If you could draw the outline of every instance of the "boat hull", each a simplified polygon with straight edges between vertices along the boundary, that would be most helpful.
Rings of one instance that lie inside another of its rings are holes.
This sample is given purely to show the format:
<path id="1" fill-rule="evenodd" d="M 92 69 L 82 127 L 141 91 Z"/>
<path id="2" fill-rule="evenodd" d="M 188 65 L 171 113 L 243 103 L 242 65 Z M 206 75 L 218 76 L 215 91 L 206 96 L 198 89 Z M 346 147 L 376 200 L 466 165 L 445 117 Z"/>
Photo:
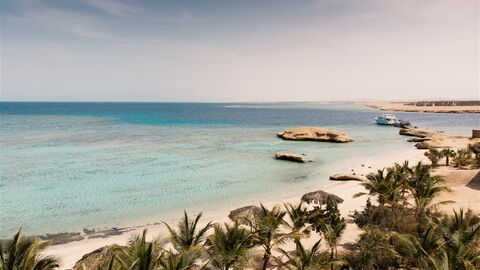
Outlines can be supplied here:
<path id="1" fill-rule="evenodd" d="M 377 124 L 380 125 L 393 125 L 394 123 L 394 121 L 390 121 L 382 118 L 378 118 L 376 119 L 375 119 Z"/>

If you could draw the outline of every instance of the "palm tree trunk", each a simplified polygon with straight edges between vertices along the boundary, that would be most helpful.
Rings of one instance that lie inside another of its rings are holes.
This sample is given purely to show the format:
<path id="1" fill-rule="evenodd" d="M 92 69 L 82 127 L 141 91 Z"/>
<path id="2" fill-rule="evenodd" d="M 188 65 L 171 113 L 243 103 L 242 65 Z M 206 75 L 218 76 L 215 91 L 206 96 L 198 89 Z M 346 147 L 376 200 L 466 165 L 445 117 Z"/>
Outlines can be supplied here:
<path id="1" fill-rule="evenodd" d="M 333 261 L 334 257 L 334 250 L 335 249 L 331 248 L 331 256 L 330 256 L 332 261 Z M 333 262 L 332 263 L 331 261 L 331 265 L 330 269 L 333 270 L 334 269 Z"/>
<path id="2" fill-rule="evenodd" d="M 266 251 L 263 257 L 263 265 L 262 270 L 266 270 L 267 268 L 271 253 L 270 255 L 270 251 Z"/>
<path id="3" fill-rule="evenodd" d="M 450 157 L 446 156 L 446 166 L 449 166 L 449 158 Z"/>

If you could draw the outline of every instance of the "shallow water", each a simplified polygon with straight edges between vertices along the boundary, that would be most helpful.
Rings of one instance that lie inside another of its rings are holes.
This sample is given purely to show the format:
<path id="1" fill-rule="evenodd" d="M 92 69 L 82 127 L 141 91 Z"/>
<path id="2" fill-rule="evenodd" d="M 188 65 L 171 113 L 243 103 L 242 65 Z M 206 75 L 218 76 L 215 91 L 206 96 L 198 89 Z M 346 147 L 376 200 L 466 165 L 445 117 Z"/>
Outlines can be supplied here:
<path id="1" fill-rule="evenodd" d="M 310 186 L 319 187 L 327 183 L 332 164 L 336 164 L 347 158 L 379 155 L 412 148 L 405 138 L 398 135 L 398 129 L 373 125 L 373 117 L 383 112 L 360 105 L 332 104 L 325 105 L 312 103 L 242 104 L 147 103 L 0 103 L 1 172 L 0 187 L 0 237 L 8 237 L 22 224 L 29 234 L 37 234 L 80 231 L 84 228 L 94 229 L 157 222 L 161 214 L 183 209 L 191 210 L 208 209 L 221 205 L 236 205 L 270 198 L 278 193 L 291 194 Z M 406 118 L 419 127 L 445 130 L 456 134 L 469 135 L 472 128 L 480 126 L 480 114 L 449 114 L 397 113 L 397 117 Z M 277 138 L 275 132 L 301 125 L 318 125 L 341 130 L 354 139 L 353 143 L 344 144 L 284 141 Z M 304 153 L 311 162 L 304 164 L 277 161 L 272 158 L 276 151 Z"/>

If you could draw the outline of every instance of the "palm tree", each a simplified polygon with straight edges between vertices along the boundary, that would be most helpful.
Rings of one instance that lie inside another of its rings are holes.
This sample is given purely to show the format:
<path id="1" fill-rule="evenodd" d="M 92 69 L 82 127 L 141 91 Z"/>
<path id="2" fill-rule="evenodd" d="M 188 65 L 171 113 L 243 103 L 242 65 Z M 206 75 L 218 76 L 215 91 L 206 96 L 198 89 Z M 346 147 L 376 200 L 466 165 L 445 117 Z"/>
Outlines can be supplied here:
<path id="1" fill-rule="evenodd" d="M 158 240 L 154 240 L 148 243 L 146 240 L 147 229 L 144 229 L 142 235 L 136 235 L 130 239 L 127 248 L 123 248 L 119 246 L 115 246 L 114 249 L 117 259 L 120 265 L 120 269 L 131 270 L 135 269 L 138 270 L 150 270 L 155 269 L 158 264 L 160 257 L 160 250 L 161 246 Z"/>
<path id="2" fill-rule="evenodd" d="M 459 212 L 455 211 L 453 216 L 447 218 L 445 228 L 444 237 L 446 241 L 449 269 L 476 269 L 480 268 L 480 217 L 473 215 L 471 211 L 469 211 L 465 214 L 462 208 Z"/>
<path id="3" fill-rule="evenodd" d="M 324 267 L 328 262 L 328 255 L 320 250 L 321 239 L 314 244 L 310 250 L 305 249 L 299 239 L 295 239 L 296 249 L 294 253 L 292 254 L 282 249 L 278 250 L 287 258 L 287 262 L 282 265 L 288 269 L 294 269 L 303 270 Z"/>
<path id="4" fill-rule="evenodd" d="M 290 203 L 284 204 L 286 211 L 291 223 L 287 223 L 287 225 L 290 229 L 292 233 L 295 233 L 302 237 L 308 237 L 311 231 L 311 227 L 307 225 L 308 219 L 308 211 L 303 206 L 303 202 L 301 202 L 297 205 L 289 204 Z"/>
<path id="5" fill-rule="evenodd" d="M 194 246 L 201 245 L 205 237 L 207 232 L 212 226 L 212 222 L 207 223 L 207 225 L 197 231 L 198 223 L 203 213 L 198 214 L 193 221 L 190 221 L 188 215 L 184 210 L 184 216 L 183 220 L 179 222 L 178 228 L 179 228 L 178 232 L 171 228 L 168 224 L 164 223 L 167 227 L 169 231 L 171 241 L 178 252 L 180 252 L 183 250 L 187 250 Z"/>
<path id="6" fill-rule="evenodd" d="M 286 212 L 282 211 L 277 205 L 270 210 L 266 209 L 263 205 L 261 205 L 262 215 L 254 222 L 251 221 L 249 222 L 254 235 L 253 240 L 254 243 L 261 246 L 264 250 L 263 260 L 263 264 L 262 269 L 265 270 L 267 267 L 272 254 L 272 249 L 276 246 L 284 244 L 288 240 L 298 235 L 291 233 L 285 233 L 282 227 L 288 226 L 284 219 Z"/>
<path id="7" fill-rule="evenodd" d="M 420 162 L 413 168 L 413 173 L 411 178 L 407 182 L 409 189 L 415 201 L 416 211 L 417 215 L 421 214 L 427 209 L 437 205 L 451 203 L 454 201 L 443 201 L 433 204 L 431 204 L 434 198 L 442 192 L 450 190 L 444 185 L 445 181 L 443 177 L 439 176 L 431 176 L 430 171 L 430 165 L 425 165 Z"/>
<path id="8" fill-rule="evenodd" d="M 417 238 L 414 239 L 414 242 L 418 252 L 417 251 L 418 256 L 416 256 L 417 262 L 419 264 L 423 267 L 427 269 L 432 267 L 437 270 L 444 269 L 448 261 L 448 260 L 445 248 L 445 242 L 443 239 L 441 232 L 440 227 L 436 225 L 428 227 L 424 232 L 419 234 Z"/>
<path id="9" fill-rule="evenodd" d="M 345 221 L 343 221 L 334 225 L 325 223 L 323 221 L 319 221 L 323 224 L 321 230 L 324 237 L 330 249 L 330 258 L 332 261 L 331 265 L 331 269 L 333 270 L 333 261 L 336 257 L 337 255 L 337 251 L 338 241 L 343 233 L 346 226 L 346 225 Z"/>
<path id="10" fill-rule="evenodd" d="M 438 163 L 439 159 L 440 160 L 441 156 L 440 152 L 437 149 L 433 148 L 429 148 L 429 150 L 423 154 L 431 161 L 432 165 L 432 167 L 437 167 Z"/>
<path id="11" fill-rule="evenodd" d="M 0 241 L 0 270 L 39 270 L 54 269 L 58 267 L 56 259 L 48 256 L 44 257 L 39 254 L 49 245 L 49 242 L 43 241 L 37 238 L 31 239 L 27 239 L 22 233 L 22 228 L 21 227 L 12 239 L 5 243 Z"/>
<path id="12" fill-rule="evenodd" d="M 449 166 L 449 158 L 454 158 L 456 154 L 453 149 L 448 148 L 443 149 L 440 153 L 441 155 L 441 156 L 446 158 L 446 166 Z"/>
<path id="13" fill-rule="evenodd" d="M 388 202 L 389 203 L 396 203 L 400 197 L 401 186 L 399 182 L 393 180 L 392 174 L 385 173 L 385 169 L 376 171 L 378 172 L 367 175 L 368 182 L 361 184 L 369 191 L 368 196 L 377 195 L 379 204 L 383 205 Z M 361 192 L 354 195 L 354 198 L 362 196 L 368 194 L 364 192 Z"/>
<path id="14" fill-rule="evenodd" d="M 209 258 L 209 264 L 215 269 L 225 270 L 232 269 L 243 269 L 245 265 L 248 261 L 248 257 L 247 253 L 252 246 L 252 234 L 248 230 L 243 228 L 236 222 L 231 226 L 225 223 L 223 228 L 218 225 L 214 225 L 214 233 L 208 237 L 205 244 L 207 253 Z"/>
<path id="15" fill-rule="evenodd" d="M 409 178 L 410 178 L 412 174 L 412 170 L 409 166 L 409 162 L 405 160 L 403 164 L 395 163 L 393 167 L 387 168 L 388 174 L 396 183 L 396 185 L 400 190 L 401 198 L 406 204 L 405 195 L 406 195 L 408 191 L 408 187 L 407 182 Z"/>
<path id="16" fill-rule="evenodd" d="M 196 269 L 196 261 L 201 258 L 203 252 L 202 247 L 195 246 L 185 250 L 182 250 L 179 254 L 172 251 L 162 253 L 158 262 L 159 266 L 164 270 L 183 270 Z"/>

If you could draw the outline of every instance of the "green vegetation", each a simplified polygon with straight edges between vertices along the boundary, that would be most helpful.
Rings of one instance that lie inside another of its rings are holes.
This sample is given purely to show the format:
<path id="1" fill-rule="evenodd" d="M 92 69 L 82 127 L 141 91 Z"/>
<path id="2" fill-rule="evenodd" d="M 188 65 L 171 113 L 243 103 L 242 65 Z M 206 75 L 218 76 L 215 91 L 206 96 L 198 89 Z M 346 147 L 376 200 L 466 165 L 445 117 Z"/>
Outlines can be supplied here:
<path id="1" fill-rule="evenodd" d="M 459 149 L 456 154 L 454 158 L 454 162 L 456 163 L 456 167 L 460 167 L 461 168 L 466 166 L 470 164 L 471 162 L 471 151 L 468 149 Z"/>
<path id="2" fill-rule="evenodd" d="M 455 151 L 449 148 L 445 148 L 440 151 L 434 148 L 429 148 L 429 150 L 424 153 L 427 158 L 431 161 L 431 166 L 434 168 L 438 166 L 441 159 L 445 157 L 445 165 L 448 166 L 450 165 L 450 159 L 453 159 L 456 167 L 463 168 L 469 168 L 467 167 L 476 168 L 480 168 L 480 143 L 476 143 L 474 144 L 469 144 L 467 148 L 463 149 L 458 149 L 455 153 Z M 473 153 L 473 158 L 471 157 Z"/>
<path id="3" fill-rule="evenodd" d="M 220 225 L 215 225 L 213 234 L 207 239 L 205 246 L 210 268 L 223 270 L 234 269 L 241 269 L 248 264 L 249 258 L 249 249 L 253 247 L 253 234 L 247 229 L 241 227 L 236 221 L 233 225 L 225 224 L 223 229 Z"/>
<path id="4" fill-rule="evenodd" d="M 444 149 L 440 152 L 441 156 L 441 157 L 445 157 L 446 161 L 446 166 L 449 166 L 449 158 L 454 158 L 456 155 L 455 151 L 449 148 L 446 148 Z"/>
<path id="5" fill-rule="evenodd" d="M 48 242 L 42 241 L 40 239 L 36 238 L 29 239 L 24 236 L 22 232 L 22 228 L 20 228 L 10 241 L 0 243 L 0 270 L 40 270 L 53 269 L 57 268 L 57 261 L 51 257 L 43 257 L 39 254 L 48 246 Z"/>
<path id="6" fill-rule="evenodd" d="M 358 241 L 338 247 L 348 222 L 341 215 L 336 202 L 329 197 L 323 205 L 287 204 L 269 209 L 261 205 L 261 211 L 253 218 L 231 223 L 219 224 L 206 223 L 203 227 L 199 225 L 201 213 L 191 220 L 186 212 L 176 228 L 168 226 L 169 238 L 148 240 L 147 231 L 131 239 L 126 247 L 114 246 L 113 251 L 90 265 L 82 265 L 77 269 L 152 270 L 172 269 L 179 270 L 214 269 L 224 270 L 235 269 L 390 269 L 458 269 L 463 270 L 480 269 L 480 216 L 464 210 L 454 211 L 452 215 L 446 215 L 437 211 L 437 206 L 450 201 L 438 201 L 438 195 L 447 190 L 442 177 L 431 175 L 431 166 L 420 163 L 411 166 L 406 162 L 376 172 L 367 176 L 368 182 L 363 184 L 368 192 L 356 194 L 355 197 L 367 195 L 368 199 L 364 209 L 351 215 L 353 221 L 362 231 Z M 39 270 L 56 268 L 56 261 L 51 258 L 38 255 L 48 244 L 37 239 L 27 239 L 19 232 L 7 243 L 2 243 L 1 252 L 0 270 Z M 285 243 L 292 243 L 293 250 L 286 248 Z M 306 237 L 317 237 L 307 241 Z"/>
<path id="7" fill-rule="evenodd" d="M 427 158 L 431 161 L 432 167 L 437 167 L 438 165 L 438 163 L 442 156 L 440 152 L 437 149 L 433 148 L 429 148 L 429 150 L 428 151 L 424 153 Z"/>
<path id="8" fill-rule="evenodd" d="M 147 230 L 145 229 L 141 236 L 136 236 L 131 239 L 128 244 L 128 248 L 124 248 L 117 246 L 114 249 L 117 255 L 112 260 L 119 262 L 117 267 L 115 269 L 127 270 L 134 269 L 143 270 L 147 270 L 156 269 L 160 255 L 161 247 L 158 240 L 154 240 L 150 242 L 146 241 Z"/>
<path id="9" fill-rule="evenodd" d="M 477 143 L 468 145 L 468 149 L 475 155 L 473 162 L 473 164 L 475 168 L 479 168 L 480 166 L 480 144 L 478 141 Z"/>

